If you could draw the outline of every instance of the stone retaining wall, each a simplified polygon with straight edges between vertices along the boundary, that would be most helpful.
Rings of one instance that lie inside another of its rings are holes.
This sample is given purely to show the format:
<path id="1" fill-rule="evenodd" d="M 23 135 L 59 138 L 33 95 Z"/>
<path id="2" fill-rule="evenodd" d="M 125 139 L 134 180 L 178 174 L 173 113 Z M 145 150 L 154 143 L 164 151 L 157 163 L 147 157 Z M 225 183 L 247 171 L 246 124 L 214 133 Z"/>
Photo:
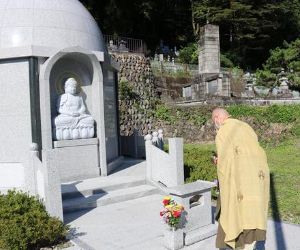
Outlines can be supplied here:
<path id="1" fill-rule="evenodd" d="M 154 76 L 152 72 L 149 59 L 142 55 L 126 53 L 113 53 L 112 56 L 120 65 L 119 78 L 119 82 L 122 82 L 130 87 L 132 91 L 132 96 L 123 97 L 119 100 L 120 116 L 120 132 L 121 136 L 129 136 L 136 132 L 139 135 L 146 135 L 151 128 L 153 120 L 153 111 L 157 98 L 154 82 Z"/>
<path id="2" fill-rule="evenodd" d="M 216 133 L 214 126 L 211 121 L 207 121 L 204 125 L 196 125 L 186 120 L 178 120 L 173 124 L 163 121 L 155 121 L 152 126 L 156 129 L 163 128 L 164 138 L 180 137 L 184 137 L 184 143 L 207 143 L 214 142 Z M 291 124 L 273 123 L 266 123 L 268 122 L 259 123 L 254 119 L 248 117 L 240 119 L 249 124 L 255 131 L 259 137 L 259 141 L 275 143 L 276 144 L 281 141 L 284 137 L 290 133 L 292 126 Z"/>

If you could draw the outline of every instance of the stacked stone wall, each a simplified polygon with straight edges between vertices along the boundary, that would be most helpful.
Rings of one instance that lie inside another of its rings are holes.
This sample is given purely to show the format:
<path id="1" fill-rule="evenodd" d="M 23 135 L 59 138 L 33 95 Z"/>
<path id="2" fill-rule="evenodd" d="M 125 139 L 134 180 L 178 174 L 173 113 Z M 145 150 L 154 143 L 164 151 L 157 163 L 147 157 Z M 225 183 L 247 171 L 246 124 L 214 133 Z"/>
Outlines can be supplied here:
<path id="1" fill-rule="evenodd" d="M 116 53 L 111 56 L 119 63 L 120 67 L 118 76 L 119 78 L 119 92 L 126 94 L 119 96 L 120 124 L 120 132 L 121 136 L 129 136 L 135 133 L 138 135 L 146 135 L 152 127 L 153 119 L 153 111 L 157 99 L 157 95 L 154 82 L 154 78 L 149 59 L 142 55 L 125 53 Z M 126 87 L 127 92 L 122 90 Z"/>

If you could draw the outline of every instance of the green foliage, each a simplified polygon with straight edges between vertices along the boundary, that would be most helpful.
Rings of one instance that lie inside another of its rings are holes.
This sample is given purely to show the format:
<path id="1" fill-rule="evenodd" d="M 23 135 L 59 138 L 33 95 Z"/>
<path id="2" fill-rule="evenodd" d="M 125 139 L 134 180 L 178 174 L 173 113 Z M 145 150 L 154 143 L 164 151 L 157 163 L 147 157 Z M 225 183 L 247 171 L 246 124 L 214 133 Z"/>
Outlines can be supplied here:
<path id="1" fill-rule="evenodd" d="M 184 146 L 184 158 L 185 178 L 186 182 L 191 182 L 199 180 L 203 180 L 212 181 L 217 178 L 216 173 L 216 166 L 212 162 L 211 158 L 213 154 L 214 147 L 210 145 L 204 146 L 199 147 L 199 145 L 188 144 Z"/>
<path id="2" fill-rule="evenodd" d="M 291 43 L 284 42 L 283 47 L 282 49 L 278 47 L 270 51 L 270 56 L 267 60 L 265 64 L 265 68 L 267 68 L 271 70 L 276 72 L 282 68 L 286 69 L 288 71 L 292 69 L 300 72 L 300 68 L 296 67 L 294 63 L 300 61 L 300 38 Z"/>
<path id="3" fill-rule="evenodd" d="M 230 1 L 214 0 L 191 0 L 193 27 L 195 35 L 199 36 L 200 27 L 204 25 L 208 21 L 212 24 L 216 24 L 220 26 L 220 30 L 221 50 L 231 55 L 231 59 L 235 64 L 245 68 L 250 68 L 254 69 L 261 66 L 268 56 L 268 51 L 280 45 L 286 38 L 290 41 L 297 38 L 300 30 L 300 5 L 299 1 L 295 0 L 263 1 L 250 1 L 234 0 Z"/>
<path id="4" fill-rule="evenodd" d="M 121 80 L 119 83 L 118 89 L 119 91 L 119 96 L 120 100 L 132 100 L 137 99 L 139 98 L 138 94 L 134 92 L 133 88 L 129 83 L 128 81 Z"/>
<path id="5" fill-rule="evenodd" d="M 247 122 L 256 132 L 261 143 L 271 146 L 277 145 L 299 131 L 295 128 L 300 122 L 300 105 L 280 105 L 262 106 L 240 105 L 232 105 L 225 107 L 232 117 Z M 213 106 L 181 107 L 170 106 L 160 104 L 155 111 L 155 118 L 160 123 L 170 127 L 171 130 L 179 136 L 187 137 L 187 139 L 197 143 L 197 139 L 192 138 L 189 131 L 190 129 L 196 133 L 202 133 L 203 129 L 207 135 L 205 136 L 206 140 L 213 140 L 214 130 L 210 121 L 211 117 L 211 113 L 214 108 Z"/>
<path id="6" fill-rule="evenodd" d="M 211 108 L 206 109 L 204 106 L 202 109 L 187 107 L 189 108 L 183 107 L 176 107 L 170 106 L 163 104 L 159 104 L 161 105 L 157 105 L 155 112 L 155 117 L 159 120 L 168 122 L 172 124 L 176 123 L 176 121 L 181 120 L 185 121 L 193 125 L 201 126 L 205 124 L 210 118 L 211 114 Z"/>
<path id="7" fill-rule="evenodd" d="M 61 221 L 56 218 L 50 217 L 46 211 L 44 205 L 36 198 L 25 193 L 14 191 L 9 191 L 7 195 L 0 194 L 0 249 L 21 250 L 31 250 L 38 249 L 42 247 L 51 246 L 65 240 L 68 231 L 68 227 L 64 225 Z"/>
<path id="8" fill-rule="evenodd" d="M 171 123 L 174 123 L 175 119 L 175 117 L 172 113 L 172 111 L 171 107 L 165 106 L 167 105 L 159 104 L 161 105 L 157 105 L 154 115 L 155 115 L 156 119 L 164 121 Z"/>
<path id="9" fill-rule="evenodd" d="M 254 106 L 242 105 L 233 105 L 226 108 L 230 115 L 235 118 L 246 117 L 252 117 L 259 121 L 263 121 L 271 123 L 286 123 L 286 124 L 294 122 L 300 117 L 300 105 L 280 105 L 262 106 L 258 107 Z"/>
<path id="10" fill-rule="evenodd" d="M 193 125 L 201 126 L 205 124 L 210 118 L 211 114 L 207 109 L 186 108 L 185 108 L 181 108 L 177 110 L 177 116 Z"/>
<path id="11" fill-rule="evenodd" d="M 190 78 L 191 76 L 190 72 L 187 70 L 178 70 L 175 72 L 173 72 L 169 75 L 175 78 Z"/>
<path id="12" fill-rule="evenodd" d="M 163 45 L 168 46 L 170 49 L 175 47 L 185 46 L 191 42 L 198 40 L 201 26 L 205 25 L 208 21 L 212 24 L 216 24 L 220 26 L 220 42 L 221 49 L 235 65 L 239 66 L 246 70 L 260 68 L 269 55 L 269 50 L 281 45 L 284 40 L 289 42 L 294 40 L 299 36 L 300 28 L 300 0 L 278 0 L 274 1 L 234 0 L 229 1 L 217 0 L 201 0 L 179 1 L 168 0 L 164 1 L 158 0 L 146 0 L 142 1 L 134 0 L 130 1 L 112 0 L 79 0 L 84 3 L 95 18 L 104 34 L 124 36 L 129 37 L 143 39 L 151 51 L 152 56 L 155 52 L 160 53 L 160 41 L 163 40 Z"/>
<path id="13" fill-rule="evenodd" d="M 283 68 L 287 74 L 291 86 L 300 89 L 300 38 L 291 43 L 284 42 L 282 49 L 278 47 L 270 51 L 270 56 L 266 62 L 263 66 L 263 70 L 257 71 L 256 76 L 260 85 L 269 86 L 275 85 L 275 83 L 279 84 L 278 80 L 276 83 L 276 76 Z"/>
<path id="14" fill-rule="evenodd" d="M 187 120 L 191 122 L 192 124 L 200 126 L 205 124 L 207 121 L 209 119 L 205 116 L 198 114 L 189 114 L 189 117 L 188 115 Z"/>
<path id="15" fill-rule="evenodd" d="M 273 181 L 271 183 L 271 190 L 276 190 L 271 193 L 269 216 L 275 219 L 279 218 L 285 221 L 298 224 L 300 223 L 300 203 L 299 194 L 300 172 L 300 127 L 298 127 L 299 132 L 298 136 L 294 137 L 292 140 L 283 142 L 279 145 L 266 148 L 266 153 L 268 158 L 268 162 Z M 189 173 L 188 177 L 185 181 L 190 182 L 195 181 L 199 179 L 211 181 L 216 178 L 216 168 L 210 161 L 211 152 L 214 150 L 214 145 L 208 144 L 189 144 L 184 145 L 185 169 Z"/>
<path id="16" fill-rule="evenodd" d="M 163 69 L 163 72 L 159 71 L 158 73 L 157 71 L 155 75 L 161 77 L 165 77 L 182 78 L 191 78 L 191 75 L 189 71 L 187 70 L 189 69 L 184 70 L 186 69 L 178 69 L 177 71 L 171 70 L 169 70 Z"/>
<path id="17" fill-rule="evenodd" d="M 270 147 L 266 148 L 266 151 L 272 179 L 271 186 L 271 194 L 269 214 L 271 216 L 276 220 L 281 219 L 281 220 L 297 224 L 300 224 L 300 203 L 299 194 L 300 172 L 300 133 L 296 136 L 290 140 L 286 141 L 275 147 Z"/>
<path id="18" fill-rule="evenodd" d="M 186 64 L 198 64 L 198 47 L 197 43 L 191 43 L 184 47 L 179 51 L 179 55 L 178 57 L 180 62 Z"/>
<path id="19" fill-rule="evenodd" d="M 220 61 L 221 67 L 228 68 L 233 68 L 235 66 L 233 62 L 227 57 L 227 55 L 221 53 L 220 56 Z"/>
<path id="20" fill-rule="evenodd" d="M 257 70 L 255 74 L 256 76 L 257 81 L 256 84 L 260 86 L 272 87 L 275 86 L 277 77 L 275 73 L 273 73 L 269 70 Z"/>
<path id="21" fill-rule="evenodd" d="M 300 122 L 298 123 L 293 127 L 291 131 L 293 135 L 294 136 L 300 138 Z"/>
<path id="22" fill-rule="evenodd" d="M 186 43 L 192 36 L 192 28 L 190 22 L 190 5 L 189 1 L 177 1 L 169 0 L 165 1 L 157 0 L 133 0 L 129 1 L 117 0 L 79 0 L 86 5 L 96 19 L 104 34 L 112 35 L 114 34 L 127 37 L 142 39 L 146 42 L 148 48 L 154 52 L 158 45 L 160 40 L 163 39 L 164 44 L 168 45 L 172 48 Z"/>
<path id="23" fill-rule="evenodd" d="M 230 113 L 231 117 L 239 119 L 243 117 L 250 117 L 255 119 L 260 122 L 263 121 L 270 123 L 283 123 L 288 124 L 300 119 L 300 105 L 294 104 L 296 105 L 281 105 L 261 106 L 239 105 L 231 105 L 226 107 L 226 110 Z M 206 106 L 204 107 L 175 107 L 161 104 L 156 107 L 155 113 L 155 117 L 160 120 L 164 121 L 175 122 L 178 120 L 185 120 L 195 125 L 203 125 L 211 118 L 211 114 L 213 107 Z"/>

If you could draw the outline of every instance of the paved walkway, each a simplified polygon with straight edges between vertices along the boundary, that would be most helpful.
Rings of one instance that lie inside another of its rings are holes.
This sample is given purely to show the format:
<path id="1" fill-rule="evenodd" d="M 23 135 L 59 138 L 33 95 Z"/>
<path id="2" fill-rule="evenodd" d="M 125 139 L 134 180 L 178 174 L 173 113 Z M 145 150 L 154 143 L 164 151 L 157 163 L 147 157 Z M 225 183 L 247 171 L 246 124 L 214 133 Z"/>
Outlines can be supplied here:
<path id="1" fill-rule="evenodd" d="M 123 202 L 95 208 L 91 210 L 80 211 L 65 215 L 65 222 L 71 226 L 74 235 L 73 241 L 77 245 L 69 250 L 77 250 L 81 249 L 88 250 L 117 250 L 121 249 L 130 250 L 166 250 L 162 245 L 163 239 L 163 231 L 166 226 L 159 215 L 159 213 L 162 208 L 162 195 L 157 194 Z M 267 240 L 265 244 L 260 242 L 258 250 L 300 250 L 300 225 L 295 225 L 275 222 L 270 220 L 268 221 Z M 109 177 L 118 176 L 145 176 L 145 162 L 128 159 L 124 165 Z M 184 250 L 215 250 L 215 236 L 202 242 L 184 248 Z"/>
<path id="2" fill-rule="evenodd" d="M 162 243 L 162 233 L 165 226 L 160 217 L 159 212 L 162 207 L 161 205 L 162 195 L 154 195 L 124 202 L 96 208 L 88 211 L 81 211 L 66 215 L 66 222 L 70 224 L 73 230 L 75 236 L 74 241 L 77 245 L 78 249 L 93 250 L 116 250 L 120 249 L 137 250 L 163 250 Z M 261 243 L 259 249 L 274 250 L 300 250 L 300 226 L 283 223 L 276 223 L 270 220 L 268 226 L 267 240 L 264 249 Z M 212 250 L 216 248 L 214 246 L 215 236 L 203 242 L 184 248 L 187 250 L 201 249 L 202 250 Z"/>

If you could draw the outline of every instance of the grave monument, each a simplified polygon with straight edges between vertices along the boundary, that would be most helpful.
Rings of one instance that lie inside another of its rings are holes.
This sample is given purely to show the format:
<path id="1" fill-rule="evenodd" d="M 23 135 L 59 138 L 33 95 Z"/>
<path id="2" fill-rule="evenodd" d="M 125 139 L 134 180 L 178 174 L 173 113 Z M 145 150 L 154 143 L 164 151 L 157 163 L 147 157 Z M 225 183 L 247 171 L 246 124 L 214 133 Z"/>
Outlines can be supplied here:
<path id="1" fill-rule="evenodd" d="M 229 73 L 221 69 L 220 64 L 220 47 L 219 26 L 210 24 L 207 24 L 200 28 L 200 36 L 198 44 L 198 49 L 199 53 L 198 58 L 198 75 L 193 79 L 192 83 L 187 84 L 183 89 L 183 97 L 187 100 L 198 100 L 207 98 L 209 96 L 218 96 L 229 97 L 231 93 L 230 86 L 230 80 Z"/>
<path id="2" fill-rule="evenodd" d="M 0 0 L 0 83 L 1 87 L 0 96 L 0 127 L 2 132 L 0 136 L 0 191 L 4 192 L 12 188 L 27 190 L 35 194 L 39 194 L 45 201 L 48 211 L 53 215 L 62 217 L 60 186 L 61 182 L 75 181 L 107 174 L 120 162 L 119 147 L 117 101 L 117 75 L 118 65 L 109 57 L 101 32 L 94 19 L 82 4 L 77 0 Z"/>

